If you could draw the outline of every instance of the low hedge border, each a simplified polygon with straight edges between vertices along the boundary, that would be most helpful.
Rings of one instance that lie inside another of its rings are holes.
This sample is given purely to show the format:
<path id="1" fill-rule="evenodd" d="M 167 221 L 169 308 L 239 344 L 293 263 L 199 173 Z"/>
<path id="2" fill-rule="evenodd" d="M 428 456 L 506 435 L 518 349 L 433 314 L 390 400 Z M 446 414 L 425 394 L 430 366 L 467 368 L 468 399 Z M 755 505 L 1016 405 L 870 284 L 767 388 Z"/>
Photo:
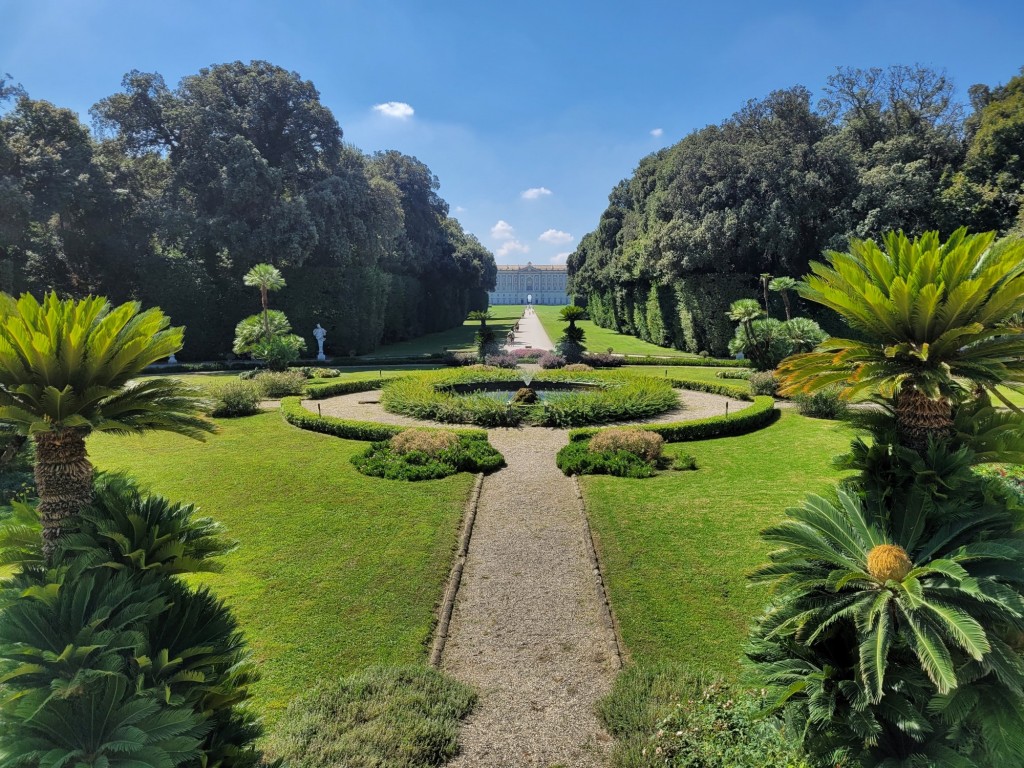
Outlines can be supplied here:
<path id="1" fill-rule="evenodd" d="M 668 442 L 686 442 L 747 434 L 767 426 L 775 421 L 779 414 L 773 398 L 765 396 L 756 396 L 752 405 L 728 416 L 724 415 L 689 421 L 642 425 L 638 425 L 640 429 L 649 430 L 661 435 Z M 600 430 L 592 427 L 569 430 L 569 441 L 587 441 Z"/>
<path id="2" fill-rule="evenodd" d="M 725 359 L 694 357 L 696 358 L 682 357 L 678 358 L 672 357 L 642 356 L 633 357 L 626 355 L 624 364 L 631 366 L 677 366 L 751 368 L 751 361 L 744 359 L 739 360 L 730 358 Z"/>
<path id="3" fill-rule="evenodd" d="M 318 400 L 338 396 L 380 389 L 385 383 L 399 377 L 384 377 L 364 380 L 344 380 L 328 379 L 321 383 L 313 383 L 307 384 L 305 398 L 313 400 Z"/>
<path id="4" fill-rule="evenodd" d="M 281 399 L 281 412 L 289 423 L 300 428 L 345 439 L 370 442 L 388 441 L 392 436 L 413 427 L 385 424 L 377 422 L 350 420 L 315 414 L 302 406 L 302 398 L 295 396 Z M 451 429 L 461 436 L 478 437 L 482 436 L 486 439 L 486 431 L 477 429 Z"/>
<path id="5" fill-rule="evenodd" d="M 680 379 L 669 376 L 668 380 L 673 388 L 715 394 L 739 400 L 750 401 L 754 398 L 747 389 L 734 385 L 695 380 Z"/>

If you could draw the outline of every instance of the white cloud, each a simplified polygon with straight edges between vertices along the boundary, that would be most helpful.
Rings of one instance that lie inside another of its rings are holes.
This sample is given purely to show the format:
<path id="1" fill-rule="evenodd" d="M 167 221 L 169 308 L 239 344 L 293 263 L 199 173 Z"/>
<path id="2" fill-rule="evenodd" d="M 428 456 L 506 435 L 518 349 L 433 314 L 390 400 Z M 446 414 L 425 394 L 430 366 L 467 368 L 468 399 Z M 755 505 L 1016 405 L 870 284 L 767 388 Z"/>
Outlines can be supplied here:
<path id="1" fill-rule="evenodd" d="M 564 252 L 551 257 L 550 262 L 553 264 L 563 265 L 567 263 L 567 259 L 571 254 L 571 252 Z"/>
<path id="2" fill-rule="evenodd" d="M 455 208 L 455 212 L 458 213 L 464 213 L 468 210 L 465 207 L 457 205 Z"/>
<path id="3" fill-rule="evenodd" d="M 650 131 L 650 135 L 654 137 L 661 137 L 665 131 L 661 128 L 656 128 Z"/>
<path id="4" fill-rule="evenodd" d="M 387 117 L 404 120 L 408 119 L 414 115 L 414 110 L 412 106 L 403 102 L 395 102 L 394 101 L 374 105 L 373 110 Z"/>
<path id="5" fill-rule="evenodd" d="M 522 199 L 529 200 L 534 200 L 545 196 L 549 196 L 553 194 L 552 191 L 543 186 L 541 187 L 531 188 L 524 190 L 521 194 Z"/>
<path id="6" fill-rule="evenodd" d="M 569 233 L 553 229 L 549 229 L 542 233 L 538 238 L 540 241 L 551 244 L 564 244 L 572 241 L 575 238 Z"/>
<path id="7" fill-rule="evenodd" d="M 514 228 L 507 222 L 503 220 L 499 220 L 490 230 L 491 237 L 496 240 L 510 240 L 514 238 L 515 234 Z"/>
<path id="8" fill-rule="evenodd" d="M 530 250 L 528 246 L 515 239 L 511 239 L 503 243 L 495 252 L 496 257 L 503 258 L 514 253 L 519 253 L 526 254 Z"/>

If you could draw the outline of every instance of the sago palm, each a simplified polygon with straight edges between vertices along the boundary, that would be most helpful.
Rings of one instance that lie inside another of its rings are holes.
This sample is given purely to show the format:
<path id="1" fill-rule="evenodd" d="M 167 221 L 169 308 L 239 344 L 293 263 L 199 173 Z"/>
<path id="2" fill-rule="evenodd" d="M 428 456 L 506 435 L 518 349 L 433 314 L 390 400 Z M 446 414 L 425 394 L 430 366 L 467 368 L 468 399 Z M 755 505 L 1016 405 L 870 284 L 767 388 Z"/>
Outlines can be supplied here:
<path id="1" fill-rule="evenodd" d="M 212 423 L 198 415 L 205 405 L 198 392 L 171 378 L 134 380 L 147 366 L 182 348 L 183 328 L 171 328 L 169 319 L 158 309 L 141 310 L 135 301 L 113 307 L 101 297 L 65 301 L 50 293 L 40 302 L 28 293 L 17 299 L 0 293 L 0 423 L 34 440 L 36 452 L 35 476 L 43 525 L 44 552 L 49 559 L 63 530 L 91 498 L 93 470 L 86 453 L 85 436 L 92 431 L 126 434 L 155 430 L 170 431 L 197 438 L 214 429 Z"/>
<path id="2" fill-rule="evenodd" d="M 781 547 L 753 578 L 774 583 L 778 597 L 759 623 L 750 653 L 779 698 L 779 704 L 802 704 L 811 729 L 847 735 L 831 741 L 866 750 L 858 759 L 871 766 L 870 753 L 910 756 L 943 751 L 929 734 L 943 734 L 943 722 L 970 729 L 974 717 L 996 735 L 982 734 L 978 751 L 1010 761 L 1024 758 L 1024 716 L 1013 709 L 995 711 L 976 700 L 977 691 L 988 689 L 992 702 L 1012 701 L 1024 688 L 1024 663 L 1012 644 L 1024 628 L 1024 538 L 1016 526 L 1015 513 L 997 505 L 971 510 L 937 529 L 926 526 L 929 504 L 923 496 L 885 512 L 863 508 L 861 500 L 840 490 L 837 504 L 812 496 L 802 507 L 789 510 L 785 521 L 763 532 L 764 539 Z M 956 702 L 963 695 L 975 705 L 963 712 Z M 1006 728 L 1020 736 L 1006 741 L 997 734 Z"/>
<path id="3" fill-rule="evenodd" d="M 560 319 L 568 324 L 564 336 L 569 339 L 576 342 L 582 342 L 585 337 L 583 329 L 579 328 L 576 324 L 577 321 L 586 319 L 586 309 L 575 305 L 567 305 L 560 310 Z"/>
<path id="4" fill-rule="evenodd" d="M 281 290 L 286 284 L 281 272 L 274 266 L 266 263 L 262 263 L 253 266 L 243 277 L 243 282 L 246 286 L 259 288 L 260 293 L 264 324 L 265 339 L 269 341 L 272 334 L 268 313 L 269 305 L 269 292 Z"/>
<path id="5" fill-rule="evenodd" d="M 782 297 L 787 321 L 792 320 L 789 292 L 796 289 L 798 284 L 794 278 L 786 276 L 780 276 L 770 280 L 768 287 L 772 291 L 780 293 Z"/>
<path id="6" fill-rule="evenodd" d="M 872 241 L 853 240 L 848 253 L 827 252 L 827 263 L 811 263 L 812 274 L 799 287 L 800 296 L 835 310 L 862 339 L 829 338 L 812 353 L 796 356 L 782 363 L 783 394 L 797 394 L 839 383 L 846 398 L 861 394 L 877 395 L 894 400 L 900 441 L 921 451 L 930 438 L 943 439 L 952 433 L 954 404 L 983 389 L 1009 405 L 997 386 L 1024 387 L 1024 334 L 1014 317 L 1024 309 L 1024 240 L 993 247 L 994 233 L 970 235 L 960 228 L 943 244 L 935 231 L 911 240 L 901 233 L 889 233 L 882 248 Z"/>

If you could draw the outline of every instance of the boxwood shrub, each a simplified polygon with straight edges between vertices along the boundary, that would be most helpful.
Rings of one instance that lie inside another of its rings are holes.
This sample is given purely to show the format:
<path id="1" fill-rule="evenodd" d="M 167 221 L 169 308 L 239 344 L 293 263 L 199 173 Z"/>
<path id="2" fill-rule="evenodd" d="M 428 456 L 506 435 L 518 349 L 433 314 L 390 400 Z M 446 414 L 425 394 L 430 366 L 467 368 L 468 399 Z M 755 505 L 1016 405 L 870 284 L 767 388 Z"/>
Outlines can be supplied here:
<path id="1" fill-rule="evenodd" d="M 352 457 L 352 462 L 362 474 L 394 480 L 416 481 L 438 479 L 462 472 L 492 472 L 504 466 L 504 458 L 487 440 L 486 433 L 474 434 L 461 434 L 455 445 L 436 451 L 414 450 L 399 452 L 390 440 L 374 442 L 362 453 Z"/>
<path id="2" fill-rule="evenodd" d="M 598 451 L 590 451 L 589 441 L 570 442 L 559 451 L 556 458 L 556 465 L 567 475 L 601 474 L 633 478 L 646 478 L 654 475 L 656 468 L 655 463 L 645 459 L 632 452 L 621 449 Z"/>
<path id="3" fill-rule="evenodd" d="M 705 358 L 699 357 L 686 357 L 626 356 L 623 361 L 625 365 L 634 366 L 639 365 L 662 366 L 722 367 L 741 368 L 751 368 L 751 361 L 744 359 L 740 360 L 729 358 L 722 359 L 709 357 Z"/>
<path id="4" fill-rule="evenodd" d="M 350 420 L 316 414 L 303 407 L 300 397 L 288 397 L 281 400 L 281 412 L 289 423 L 300 428 L 346 439 L 362 441 L 380 441 L 388 439 L 410 427 L 366 421 Z M 487 437 L 483 430 L 469 429 L 454 430 L 459 435 L 474 435 L 480 437 Z"/>

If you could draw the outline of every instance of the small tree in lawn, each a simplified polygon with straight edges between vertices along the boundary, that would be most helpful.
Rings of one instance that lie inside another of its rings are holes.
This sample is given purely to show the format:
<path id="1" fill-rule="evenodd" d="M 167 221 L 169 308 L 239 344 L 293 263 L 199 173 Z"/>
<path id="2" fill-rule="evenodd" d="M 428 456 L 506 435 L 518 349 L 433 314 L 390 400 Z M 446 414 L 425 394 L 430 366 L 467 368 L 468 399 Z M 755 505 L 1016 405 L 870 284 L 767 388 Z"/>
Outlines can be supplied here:
<path id="1" fill-rule="evenodd" d="M 768 288 L 773 291 L 780 293 L 782 297 L 787 321 L 792 319 L 790 298 L 789 297 L 789 292 L 796 289 L 798 282 L 792 277 L 783 276 L 774 278 L 768 283 Z"/>
<path id="2" fill-rule="evenodd" d="M 114 308 L 101 296 L 65 301 L 50 293 L 40 302 L 27 293 L 19 299 L 0 293 L 0 420 L 19 434 L 32 437 L 36 451 L 35 473 L 46 558 L 50 558 L 63 531 L 75 528 L 74 518 L 91 501 L 93 470 L 86 453 L 85 438 L 93 430 L 125 435 L 154 430 L 174 432 L 198 439 L 215 427 L 199 415 L 206 405 L 198 392 L 173 378 L 137 379 L 147 366 L 181 349 L 184 329 L 170 327 L 170 320 L 157 308 L 142 311 L 139 304 L 131 301 Z"/>
<path id="3" fill-rule="evenodd" d="M 468 318 L 470 321 L 479 322 L 479 328 L 475 334 L 475 341 L 477 348 L 477 355 L 480 362 L 484 361 L 488 355 L 494 354 L 498 351 L 495 331 L 487 325 L 487 321 L 492 317 L 489 311 L 485 310 L 475 310 L 469 313 Z"/>
<path id="4" fill-rule="evenodd" d="M 279 290 L 285 287 L 286 283 L 280 271 L 271 264 L 262 263 L 253 266 L 244 276 L 243 281 L 246 286 L 259 288 L 260 293 L 264 323 L 265 339 L 268 343 L 272 337 L 272 331 L 268 314 L 269 304 L 269 292 Z"/>
<path id="5" fill-rule="evenodd" d="M 557 351 L 570 363 L 579 361 L 582 357 L 584 351 L 585 331 L 576 325 L 577 321 L 586 319 L 586 310 L 576 305 L 567 305 L 560 310 L 560 318 L 567 326 L 557 345 Z"/>

